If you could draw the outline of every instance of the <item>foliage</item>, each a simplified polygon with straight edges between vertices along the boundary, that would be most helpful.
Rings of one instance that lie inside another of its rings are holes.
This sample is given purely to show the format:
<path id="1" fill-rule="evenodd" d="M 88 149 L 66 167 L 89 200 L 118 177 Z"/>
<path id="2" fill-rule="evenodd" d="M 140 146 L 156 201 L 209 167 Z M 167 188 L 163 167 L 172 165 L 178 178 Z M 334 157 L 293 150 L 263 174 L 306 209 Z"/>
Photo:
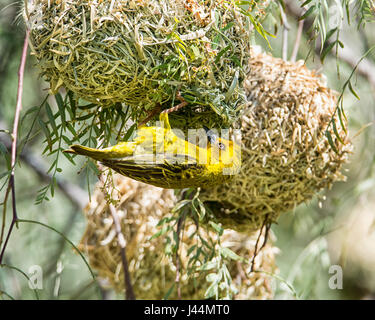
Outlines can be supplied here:
<path id="1" fill-rule="evenodd" d="M 205 294 L 205 298 L 215 298 L 224 297 L 224 299 L 231 299 L 237 293 L 236 289 L 232 284 L 232 279 L 226 263 L 230 260 L 246 262 L 246 261 L 231 250 L 220 245 L 220 240 L 224 230 L 221 225 L 209 219 L 208 225 L 202 224 L 207 214 L 205 206 L 199 198 L 199 190 L 190 189 L 183 194 L 183 199 L 178 202 L 172 211 L 172 216 L 161 219 L 158 225 L 162 228 L 154 237 L 165 235 L 166 242 L 165 251 L 166 255 L 173 256 L 178 252 L 181 239 L 180 229 L 185 219 L 194 219 L 196 226 L 196 231 L 188 237 L 197 239 L 187 252 L 188 256 L 188 263 L 187 274 L 193 277 L 196 272 L 203 272 L 207 273 L 206 279 L 211 284 L 208 288 Z M 215 236 L 209 236 L 209 231 L 214 232 Z M 202 235 L 202 229 L 206 232 Z"/>

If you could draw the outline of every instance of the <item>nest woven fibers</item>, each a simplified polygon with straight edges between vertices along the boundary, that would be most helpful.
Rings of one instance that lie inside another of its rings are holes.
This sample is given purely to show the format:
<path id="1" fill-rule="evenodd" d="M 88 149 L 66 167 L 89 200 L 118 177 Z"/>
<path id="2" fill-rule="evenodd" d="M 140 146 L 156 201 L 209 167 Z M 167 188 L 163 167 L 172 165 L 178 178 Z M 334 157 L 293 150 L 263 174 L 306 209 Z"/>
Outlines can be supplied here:
<path id="1" fill-rule="evenodd" d="M 50 82 L 51 91 L 55 92 L 62 86 L 75 93 L 77 97 L 104 106 L 122 103 L 134 107 L 135 115 L 154 108 L 158 104 L 170 106 L 174 102 L 177 92 L 193 106 L 199 105 L 206 110 L 214 111 L 228 122 L 234 117 L 236 109 L 244 102 L 245 98 L 241 84 L 248 69 L 250 26 L 249 17 L 240 10 L 250 11 L 253 6 L 241 5 L 241 9 L 232 1 L 210 0 L 97 0 L 84 1 L 78 0 L 28 0 L 23 13 L 27 25 L 31 31 L 30 38 L 32 52 L 36 57 L 45 79 Z"/>
<path id="2" fill-rule="evenodd" d="M 210 206 L 217 217 L 224 225 L 235 229 L 258 230 L 266 220 L 275 221 L 281 213 L 294 209 L 298 205 L 311 199 L 323 189 L 330 188 L 335 181 L 342 181 L 346 179 L 341 172 L 343 164 L 348 161 L 348 155 L 353 148 L 337 116 L 333 118 L 339 135 L 344 143 L 340 143 L 329 123 L 335 113 L 337 102 L 336 93 L 328 88 L 324 77 L 307 68 L 302 60 L 294 64 L 261 52 L 255 46 L 250 63 L 250 72 L 243 83 L 249 100 L 241 119 L 242 159 L 241 171 L 230 184 L 218 186 L 201 192 L 201 198 Z M 331 146 L 326 135 L 327 127 L 331 133 L 332 143 L 336 146 L 337 152 Z"/>
<path id="3" fill-rule="evenodd" d="M 175 282 L 176 276 L 176 267 L 172 259 L 165 255 L 165 240 L 162 236 L 151 239 L 160 229 L 157 225 L 161 218 L 166 217 L 177 202 L 173 190 L 168 190 L 155 187 L 115 174 L 113 178 L 114 193 L 110 196 L 117 201 L 116 210 L 121 222 L 121 231 L 126 239 L 126 250 L 133 287 L 137 299 L 162 299 Z M 87 219 L 87 228 L 79 246 L 82 250 L 88 254 L 90 264 L 98 273 L 99 277 L 105 281 L 109 287 L 119 292 L 124 292 L 124 277 L 121 259 L 121 254 L 116 235 L 115 228 L 103 188 L 103 183 L 99 182 L 94 191 L 91 200 L 84 211 Z M 272 279 L 268 274 L 260 272 L 250 272 L 250 263 L 244 263 L 237 261 L 231 261 L 227 266 L 232 278 L 234 286 L 239 290 L 234 299 L 267 299 L 273 297 Z M 180 243 L 180 254 L 181 270 L 180 279 L 182 299 L 203 299 L 206 291 L 210 284 L 205 278 L 207 273 L 203 272 L 188 274 L 187 269 L 190 257 L 188 251 L 198 240 L 191 235 L 197 228 L 192 221 L 186 220 Z M 225 230 L 221 245 L 226 247 L 250 262 L 253 256 L 257 235 L 250 236 L 230 230 Z M 266 245 L 258 254 L 255 259 L 255 270 L 262 270 L 268 273 L 276 273 L 275 260 L 275 255 L 279 250 L 272 245 L 272 241 L 268 241 Z M 208 231 L 202 231 L 201 235 L 208 243 L 218 235 Z M 179 298 L 175 289 L 169 299 Z M 260 236 L 260 244 L 265 239 Z"/>

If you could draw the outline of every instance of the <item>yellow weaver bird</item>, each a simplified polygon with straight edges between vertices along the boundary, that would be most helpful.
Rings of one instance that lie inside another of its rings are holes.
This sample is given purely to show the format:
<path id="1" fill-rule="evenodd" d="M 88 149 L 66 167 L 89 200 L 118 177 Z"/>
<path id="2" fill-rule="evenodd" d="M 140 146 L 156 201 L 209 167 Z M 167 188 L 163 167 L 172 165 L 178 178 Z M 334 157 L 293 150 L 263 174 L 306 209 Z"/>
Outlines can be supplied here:
<path id="1" fill-rule="evenodd" d="M 189 142 L 171 129 L 167 113 L 161 112 L 160 117 L 161 126 L 147 127 L 143 126 L 138 129 L 136 138 L 129 142 L 121 142 L 111 147 L 100 149 L 91 148 L 79 145 L 73 145 L 63 152 L 87 156 L 118 172 L 123 175 L 139 181 L 159 187 L 170 189 L 177 189 L 215 185 L 228 181 L 238 172 L 241 162 L 240 146 L 235 142 L 217 137 L 212 131 L 205 128 L 207 143 L 203 146 Z"/>

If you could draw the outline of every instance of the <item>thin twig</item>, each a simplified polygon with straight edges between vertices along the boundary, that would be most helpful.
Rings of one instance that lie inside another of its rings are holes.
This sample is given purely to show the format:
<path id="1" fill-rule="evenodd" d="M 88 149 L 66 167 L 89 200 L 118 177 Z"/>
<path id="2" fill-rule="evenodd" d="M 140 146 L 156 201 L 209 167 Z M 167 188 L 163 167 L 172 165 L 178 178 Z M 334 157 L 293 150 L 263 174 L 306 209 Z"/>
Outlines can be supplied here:
<path id="1" fill-rule="evenodd" d="M 28 7 L 28 0 L 24 0 L 24 7 L 26 16 L 28 19 L 29 21 L 30 19 L 30 17 Z"/>
<path id="2" fill-rule="evenodd" d="M 288 22 L 287 17 L 282 6 L 283 5 L 279 3 L 280 11 L 282 22 L 283 27 L 282 44 L 282 57 L 284 61 L 287 61 L 288 57 L 288 35 L 290 28 L 290 26 Z"/>
<path id="3" fill-rule="evenodd" d="M 11 190 L 12 197 L 12 201 L 13 215 L 11 223 L 3 246 L 0 255 L 0 264 L 2 263 L 5 251 L 6 248 L 11 234 L 15 225 L 16 225 L 18 219 L 17 214 L 16 208 L 15 206 L 16 202 L 15 200 L 14 175 L 10 175 L 9 183 L 7 191 L 9 194 L 9 190 Z M 5 206 L 7 205 L 4 201 L 3 205 Z M 5 198 L 8 199 L 8 193 Z"/>
<path id="4" fill-rule="evenodd" d="M 269 232 L 271 228 L 271 224 L 270 222 L 266 222 L 265 230 L 265 234 L 263 243 L 259 250 L 259 252 L 266 246 L 269 236 Z M 267 214 L 266 221 L 268 220 L 268 216 Z"/>
<path id="5" fill-rule="evenodd" d="M 180 274 L 181 270 L 179 252 L 180 237 L 181 231 L 183 228 L 184 223 L 186 216 L 185 212 L 184 214 L 183 213 L 179 218 L 177 224 L 177 238 L 178 240 L 176 252 L 176 275 L 175 282 L 177 285 L 177 291 L 178 299 L 181 299 L 181 289 Z"/>
<path id="6" fill-rule="evenodd" d="M 27 54 L 29 33 L 29 30 L 26 31 L 21 58 L 20 66 L 18 72 L 18 80 L 17 97 L 15 115 L 14 119 L 13 128 L 12 138 L 13 138 L 11 154 L 11 172 L 9 180 L 9 185 L 11 189 L 12 193 L 12 203 L 13 215 L 10 227 L 0 254 L 0 264 L 2 263 L 3 257 L 11 234 L 15 224 L 16 224 L 18 219 L 16 207 L 15 185 L 14 178 L 16 159 L 17 141 L 19 120 L 22 106 L 23 80 Z M 8 204 L 4 203 L 2 204 L 5 206 Z"/>
<path id="7" fill-rule="evenodd" d="M 161 105 L 159 104 L 157 104 L 155 108 L 151 110 L 144 120 L 143 119 L 140 123 L 139 121 L 138 127 L 140 127 L 147 123 L 150 120 L 158 113 L 159 113 L 161 109 Z"/>
<path id="8" fill-rule="evenodd" d="M 260 232 L 257 238 L 254 250 L 253 259 L 252 258 L 250 273 L 254 272 L 255 260 L 259 252 L 263 249 L 266 244 L 268 237 L 271 224 L 268 220 L 268 214 L 266 215 L 261 227 Z M 259 241 L 262 235 L 264 227 L 265 229 L 265 237 L 262 245 L 258 251 L 258 249 Z"/>
<path id="9" fill-rule="evenodd" d="M 301 40 L 303 31 L 304 24 L 304 20 L 300 20 L 298 24 L 298 26 L 296 38 L 293 49 L 292 53 L 291 58 L 290 57 L 291 62 L 295 62 L 297 57 Z"/>
<path id="10" fill-rule="evenodd" d="M 188 101 L 187 103 L 184 98 L 178 93 L 176 97 L 181 103 L 175 106 L 168 109 L 162 111 L 162 113 L 168 113 L 168 114 L 176 111 L 188 105 Z M 138 127 L 140 127 L 147 123 L 150 120 L 158 113 L 159 113 L 161 109 L 161 105 L 159 104 L 157 104 L 155 108 L 150 111 L 146 118 L 139 122 Z"/>
<path id="11" fill-rule="evenodd" d="M 25 36 L 23 49 L 21 59 L 20 67 L 18 73 L 18 78 L 17 99 L 16 108 L 14 121 L 13 126 L 13 133 L 12 135 L 13 139 L 12 146 L 11 159 L 12 175 L 14 176 L 16 157 L 17 144 L 18 128 L 20 115 L 22 108 L 22 101 L 24 73 L 28 46 L 29 30 L 26 30 L 26 34 Z"/>
<path id="12" fill-rule="evenodd" d="M 250 272 L 251 274 L 254 270 L 255 259 L 257 255 L 258 245 L 261 235 L 263 231 L 263 224 L 262 227 L 260 230 L 260 232 L 257 238 L 254 250 L 253 258 L 252 259 Z"/>
<path id="13" fill-rule="evenodd" d="M 185 101 L 171 108 L 165 110 L 161 113 L 168 113 L 168 114 L 176 111 L 188 105 L 188 102 Z"/>
<path id="14" fill-rule="evenodd" d="M 127 300 L 135 300 L 135 296 L 131 282 L 130 274 L 128 266 L 128 264 L 126 256 L 126 241 L 123 234 L 121 230 L 121 224 L 117 214 L 117 212 L 113 204 L 109 204 L 109 208 L 113 219 L 118 240 L 118 243 L 120 247 L 122 263 L 124 271 L 125 296 L 126 301 Z"/>
<path id="15" fill-rule="evenodd" d="M 10 191 L 10 184 L 8 184 L 5 194 L 3 204 L 3 210 L 2 223 L 0 235 L 0 249 L 3 242 L 4 234 L 5 230 L 6 218 L 6 213 L 7 207 L 5 204 L 7 203 Z"/>
<path id="16" fill-rule="evenodd" d="M 179 110 L 180 109 L 188 105 L 188 101 L 187 103 L 184 98 L 178 93 L 176 97 L 181 103 L 175 106 L 165 110 L 164 109 L 162 113 L 168 113 L 168 114 Z"/>
<path id="17" fill-rule="evenodd" d="M 117 213 L 116 209 L 112 203 L 109 203 L 109 208 L 114 224 L 119 246 L 120 248 L 120 252 L 122 263 L 124 275 L 125 299 L 128 300 L 136 300 L 134 292 L 131 281 L 130 272 L 128 266 L 128 262 L 126 256 L 126 241 L 121 229 L 121 223 Z M 102 173 L 98 176 L 100 180 L 105 188 L 106 186 L 106 182 Z M 112 193 L 109 191 L 106 187 L 108 196 Z M 99 165 L 99 171 L 103 168 Z M 107 201 L 111 201 L 108 198 Z"/>

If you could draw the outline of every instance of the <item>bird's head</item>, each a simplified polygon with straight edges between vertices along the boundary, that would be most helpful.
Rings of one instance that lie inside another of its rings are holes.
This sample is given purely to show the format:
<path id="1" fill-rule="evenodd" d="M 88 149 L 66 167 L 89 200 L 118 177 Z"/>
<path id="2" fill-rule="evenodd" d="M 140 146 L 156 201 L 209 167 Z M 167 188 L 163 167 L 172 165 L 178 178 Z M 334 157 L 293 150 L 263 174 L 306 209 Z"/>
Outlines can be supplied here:
<path id="1" fill-rule="evenodd" d="M 206 127 L 204 127 L 207 135 L 208 143 L 208 150 L 210 150 L 210 162 L 213 164 L 220 164 L 224 168 L 228 168 L 230 172 L 237 172 L 241 164 L 241 145 L 233 141 L 218 137 L 214 132 Z"/>

